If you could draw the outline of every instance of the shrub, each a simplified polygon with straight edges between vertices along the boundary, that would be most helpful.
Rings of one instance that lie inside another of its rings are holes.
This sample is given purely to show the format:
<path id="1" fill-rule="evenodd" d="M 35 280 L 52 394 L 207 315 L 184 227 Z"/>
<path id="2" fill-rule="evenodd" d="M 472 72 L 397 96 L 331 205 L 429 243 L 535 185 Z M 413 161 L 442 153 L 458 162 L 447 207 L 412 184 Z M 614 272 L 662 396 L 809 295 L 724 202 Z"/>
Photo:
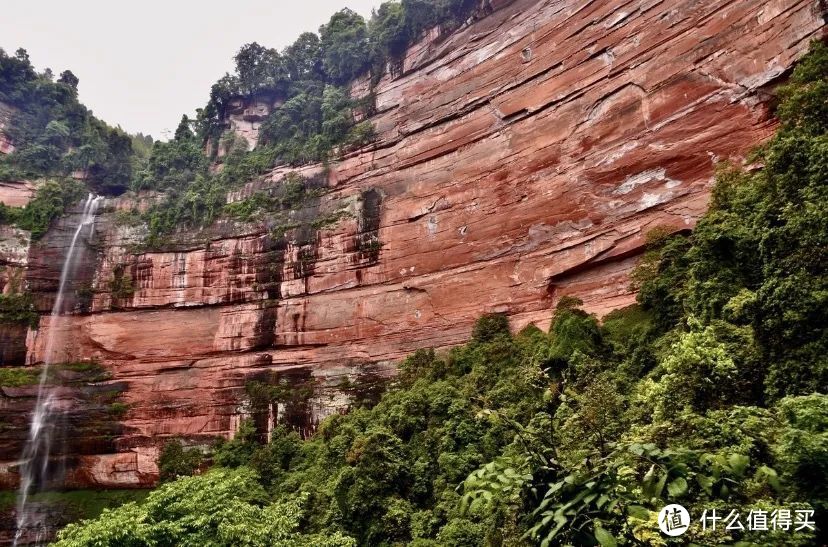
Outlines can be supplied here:
<path id="1" fill-rule="evenodd" d="M 472 339 L 479 342 L 488 342 L 493 340 L 499 335 L 509 334 L 509 325 L 507 315 L 499 313 L 484 315 L 478 319 L 474 326 L 472 333 Z"/>
<path id="2" fill-rule="evenodd" d="M 34 305 L 34 301 L 31 293 L 27 292 L 22 293 L 0 294 L 0 323 L 24 325 L 34 329 L 38 327 L 40 317 Z"/>
<path id="3" fill-rule="evenodd" d="M 165 443 L 160 453 L 158 461 L 159 477 L 162 482 L 174 480 L 180 477 L 193 475 L 203 463 L 203 454 L 198 448 L 185 448 L 179 440 L 174 439 Z"/>
<path id="4" fill-rule="evenodd" d="M 362 73 L 368 68 L 370 60 L 370 49 L 367 26 L 364 19 L 358 14 L 346 8 L 334 14 L 328 22 L 320 28 L 320 33 L 323 69 L 328 77 L 337 84 L 344 84 Z"/>
<path id="5" fill-rule="evenodd" d="M 83 185 L 79 181 L 67 180 L 61 181 L 49 180 L 39 186 L 33 199 L 15 215 L 15 223 L 19 228 L 30 231 L 33 239 L 37 239 L 43 236 L 49 228 L 54 220 L 63 215 L 66 209 L 81 200 L 87 193 Z"/>
<path id="6" fill-rule="evenodd" d="M 37 384 L 40 377 L 40 370 L 32 368 L 12 368 L 0 367 L 0 386 L 7 387 L 18 387 Z"/>

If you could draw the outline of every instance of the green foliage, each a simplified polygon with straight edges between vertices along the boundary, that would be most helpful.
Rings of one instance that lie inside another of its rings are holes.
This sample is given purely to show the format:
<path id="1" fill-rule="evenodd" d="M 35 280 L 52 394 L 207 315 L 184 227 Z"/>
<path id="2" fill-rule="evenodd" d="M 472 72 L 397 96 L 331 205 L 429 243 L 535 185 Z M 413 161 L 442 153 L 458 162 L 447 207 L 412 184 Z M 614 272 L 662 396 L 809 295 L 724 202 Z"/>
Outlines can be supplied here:
<path id="1" fill-rule="evenodd" d="M 16 293 L 0 294 L 0 324 L 18 324 L 27 326 L 31 328 L 37 328 L 39 321 L 39 315 L 34 305 L 32 294 L 28 292 Z"/>
<path id="2" fill-rule="evenodd" d="M 370 21 L 369 29 L 370 43 L 373 49 L 372 53 L 375 58 L 380 59 L 398 58 L 404 54 L 412 38 L 411 33 L 413 29 L 407 24 L 406 11 L 402 3 L 396 2 L 384 2 L 374 12 Z"/>
<path id="3" fill-rule="evenodd" d="M 824 326 L 828 321 L 828 278 L 824 272 L 828 245 L 828 193 L 823 174 L 828 167 L 825 152 L 826 137 L 823 124 L 827 75 L 826 46 L 815 42 L 812 52 L 799 64 L 789 84 L 782 89 L 779 110 L 783 125 L 775 136 L 757 152 L 765 168 L 751 173 L 728 168 L 721 170 L 709 212 L 700 221 L 691 237 L 661 238 L 659 251 L 651 254 L 640 271 L 642 305 L 654 313 L 659 327 L 666 330 L 679 324 L 688 313 L 705 323 L 721 318 L 751 327 L 757 350 L 764 362 L 765 392 L 771 399 L 823 390 L 828 383 L 828 339 Z"/>
<path id="4" fill-rule="evenodd" d="M 322 55 L 320 39 L 314 32 L 303 32 L 296 41 L 285 49 L 282 54 L 291 84 L 294 88 L 301 87 L 303 83 L 322 80 L 324 76 L 322 69 Z"/>
<path id="5" fill-rule="evenodd" d="M 77 78 L 69 71 L 64 71 L 57 82 L 53 82 L 47 73 L 37 75 L 24 49 L 20 49 L 13 57 L 0 50 L 0 101 L 15 108 L 10 126 L 5 129 L 15 146 L 15 152 L 0 157 L 0 178 L 38 178 L 46 176 L 66 176 L 75 171 L 82 171 L 89 186 L 100 193 L 119 193 L 128 188 L 132 170 L 132 139 L 120 129 L 112 128 L 94 117 L 77 99 Z"/>
<path id="6" fill-rule="evenodd" d="M 83 361 L 60 363 L 49 366 L 50 376 L 47 381 L 53 381 L 57 380 L 63 383 L 73 381 L 83 383 L 93 383 L 105 381 L 111 379 L 111 373 L 102 365 L 98 362 L 93 360 L 91 361 Z M 112 394 L 117 394 L 117 391 L 113 391 Z"/>
<path id="7" fill-rule="evenodd" d="M 598 355 L 602 350 L 602 341 L 600 329 L 596 318 L 577 308 L 583 303 L 579 300 L 565 296 L 561 298 L 556 308 L 550 328 L 553 343 L 550 349 L 549 357 L 551 365 L 565 363 L 577 352 L 584 355 Z"/>
<path id="8" fill-rule="evenodd" d="M 402 58 L 407 48 L 421 37 L 424 32 L 437 25 L 441 26 L 443 31 L 449 31 L 461 25 L 473 12 L 478 6 L 478 2 L 471 0 L 404 0 L 400 1 L 393 0 L 382 3 L 374 12 L 369 24 L 369 40 L 372 58 L 372 70 L 381 74 L 386 60 L 396 61 Z"/>
<path id="9" fill-rule="evenodd" d="M 150 491 L 146 489 L 108 489 L 106 490 L 75 490 L 40 492 L 33 493 L 30 498 L 33 503 L 46 504 L 60 516 L 61 521 L 66 523 L 78 520 L 96 518 L 107 508 L 112 509 L 129 502 L 141 502 Z M 0 511 L 13 511 L 16 504 L 16 492 L 12 490 L 2 490 L 0 494 Z"/>
<path id="10" fill-rule="evenodd" d="M 328 22 L 320 28 L 320 33 L 323 69 L 333 82 L 340 84 L 346 83 L 367 70 L 370 59 L 370 47 L 366 22 L 360 15 L 349 9 L 345 8 L 334 14 Z"/>
<path id="11" fill-rule="evenodd" d="M 180 477 L 193 475 L 199 468 L 203 461 L 203 453 L 197 448 L 185 448 L 179 440 L 174 439 L 165 443 L 158 460 L 159 474 L 161 482 L 166 482 Z"/>
<path id="12" fill-rule="evenodd" d="M 60 547 L 177 545 L 184 546 L 297 546 L 346 547 L 354 545 L 351 539 L 337 533 L 327 536 L 301 534 L 297 531 L 304 512 L 305 499 L 301 496 L 284 501 L 266 505 L 267 496 L 250 470 L 215 470 L 201 477 L 188 477 L 164 485 L 151 493 L 142 504 L 128 503 L 114 510 L 106 510 L 100 519 L 70 525 L 60 532 L 56 545 Z"/>
<path id="13" fill-rule="evenodd" d="M 0 367 L 0 386 L 5 387 L 18 387 L 37 384 L 40 377 L 40 370 L 35 368 L 12 368 Z"/>
<path id="14" fill-rule="evenodd" d="M 545 494 L 531 516 L 534 525 L 526 534 L 546 544 L 560 542 L 579 544 L 613 545 L 646 541 L 647 524 L 653 514 L 670 501 L 680 501 L 686 504 L 721 499 L 736 503 L 740 489 L 749 479 L 750 458 L 734 452 L 728 455 L 703 453 L 686 450 L 659 449 L 655 444 L 632 443 L 618 446 L 606 456 L 587 460 L 573 466 L 558 469 L 554 480 L 548 484 Z M 755 474 L 764 484 L 778 486 L 775 471 L 765 466 L 758 469 Z M 554 470 L 557 466 L 553 459 L 549 466 Z"/>
<path id="15" fill-rule="evenodd" d="M 3 203 L 0 203 L 0 224 L 5 225 L 13 225 L 16 223 L 20 213 L 22 211 L 22 207 L 7 206 Z"/>
<path id="16" fill-rule="evenodd" d="M 138 133 L 131 136 L 133 153 L 134 152 L 133 163 L 142 161 L 146 161 L 149 157 L 154 141 L 150 135 L 143 135 L 142 133 Z"/>
<path id="17" fill-rule="evenodd" d="M 118 265 L 113 268 L 113 277 L 109 284 L 109 288 L 113 299 L 126 299 L 132 297 L 135 290 L 131 276 L 125 272 L 125 267 L 122 265 Z"/>
<path id="18" fill-rule="evenodd" d="M 254 453 L 258 448 L 256 438 L 256 432 L 255 425 L 251 420 L 247 419 L 242 421 L 232 440 L 218 443 L 213 459 L 216 464 L 226 467 L 239 467 L 250 462 Z"/>
<path id="19" fill-rule="evenodd" d="M 149 230 L 147 238 L 147 244 L 152 247 L 162 244 L 168 236 L 177 230 L 186 227 L 198 228 L 206 225 L 218 215 L 225 203 L 225 191 L 210 175 L 199 175 L 193 182 L 185 186 L 172 190 L 164 201 L 150 209 L 145 215 Z"/>
<path id="20" fill-rule="evenodd" d="M 676 326 L 684 315 L 683 303 L 686 291 L 684 286 L 687 274 L 688 264 L 686 253 L 691 243 L 684 237 L 669 238 L 669 234 L 657 229 L 648 234 L 648 248 L 633 274 L 633 286 L 639 290 L 638 300 L 644 309 L 652 313 L 654 321 L 660 331 L 665 332 Z"/>
<path id="21" fill-rule="evenodd" d="M 318 84 L 307 86 L 299 93 L 291 97 L 282 105 L 276 108 L 261 128 L 260 136 L 262 144 L 270 147 L 272 156 L 280 161 L 290 164 L 298 164 L 329 159 L 338 147 L 364 146 L 374 139 L 373 127 L 368 121 L 355 125 L 353 113 L 354 104 L 345 89 L 335 86 Z"/>
<path id="22" fill-rule="evenodd" d="M 207 171 L 207 160 L 197 142 L 191 139 L 182 138 L 167 142 L 158 141 L 153 144 L 148 160 L 141 170 L 136 173 L 132 186 L 134 190 L 153 189 L 163 190 L 179 188 L 189 183 L 197 176 L 205 176 Z"/>
<path id="23" fill-rule="evenodd" d="M 117 419 L 123 418 L 129 410 L 129 406 L 125 403 L 116 401 L 117 402 L 110 403 L 108 409 L 110 413 Z"/>
<path id="24" fill-rule="evenodd" d="M 19 209 L 5 208 L 5 215 L 19 228 L 30 231 L 33 239 L 37 239 L 43 236 L 49 228 L 54 220 L 63 215 L 66 209 L 83 198 L 87 193 L 82 183 L 72 180 L 49 180 L 44 182 L 39 186 L 33 199 L 24 207 Z"/>
<path id="25" fill-rule="evenodd" d="M 253 95 L 264 90 L 275 91 L 280 91 L 287 86 L 288 79 L 287 69 L 281 55 L 274 49 L 264 47 L 255 42 L 243 45 L 234 57 L 238 76 L 239 94 Z"/>
<path id="26" fill-rule="evenodd" d="M 488 342 L 493 340 L 499 335 L 509 335 L 509 325 L 507 316 L 504 314 L 488 314 L 481 317 L 475 324 L 472 334 L 472 339 L 479 342 Z"/>
<path id="27" fill-rule="evenodd" d="M 226 189 L 266 169 L 263 165 L 269 165 L 269 160 L 258 161 L 267 154 L 268 149 L 258 149 L 254 152 L 237 154 L 229 158 L 223 171 L 217 175 L 204 174 L 181 190 L 171 189 L 166 200 L 152 207 L 141 216 L 149 229 L 146 243 L 152 247 L 163 245 L 175 231 L 187 227 L 195 229 L 204 228 L 218 218 L 228 218 L 245 222 L 259 221 L 266 218 L 281 217 L 287 222 L 286 212 L 303 207 L 311 198 L 318 196 L 318 190 L 308 188 L 311 182 L 293 173 L 287 175 L 278 186 L 265 191 L 257 192 L 244 199 L 230 203 L 226 203 Z"/>
<path id="28" fill-rule="evenodd" d="M 801 498 L 810 500 L 824 514 L 828 507 L 828 398 L 820 394 L 813 394 L 805 396 L 783 398 L 777 406 L 777 413 L 786 426 L 774 447 L 780 470 L 786 476 L 791 478 L 789 485 Z"/>

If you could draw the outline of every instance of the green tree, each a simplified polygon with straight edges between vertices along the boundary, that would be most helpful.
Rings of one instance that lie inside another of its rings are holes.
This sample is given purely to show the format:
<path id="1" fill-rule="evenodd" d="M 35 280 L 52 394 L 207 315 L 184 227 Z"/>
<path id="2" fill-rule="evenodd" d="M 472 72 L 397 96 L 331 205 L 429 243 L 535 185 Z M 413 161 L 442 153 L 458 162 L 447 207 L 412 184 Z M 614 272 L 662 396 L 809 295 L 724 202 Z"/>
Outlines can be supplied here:
<path id="1" fill-rule="evenodd" d="M 320 39 L 314 32 L 303 32 L 296 41 L 283 51 L 282 55 L 291 83 L 295 86 L 309 80 L 321 81 L 324 77 L 322 69 L 322 52 Z"/>
<path id="2" fill-rule="evenodd" d="M 301 546 L 348 547 L 355 545 L 352 539 L 339 533 L 334 533 L 326 536 L 301 534 L 298 530 L 303 514 L 304 496 L 294 496 L 291 500 L 262 506 L 268 497 L 256 480 L 255 474 L 247 469 L 233 470 L 215 470 L 201 477 L 187 477 L 164 485 L 151 493 L 142 504 L 128 503 L 117 509 L 105 511 L 101 518 L 70 525 L 60 532 L 55 545 L 61 547 L 181 545 L 179 546 L 254 546 L 297 547 Z"/>
<path id="3" fill-rule="evenodd" d="M 373 12 L 369 25 L 369 38 L 372 48 L 372 53 L 375 59 L 375 67 L 384 70 L 383 61 L 389 58 L 399 58 L 404 54 L 412 38 L 411 33 L 412 29 L 406 24 L 406 11 L 402 3 L 396 2 L 384 2 Z"/>
<path id="4" fill-rule="evenodd" d="M 191 128 L 191 121 L 186 114 L 183 114 L 178 126 L 174 134 L 174 140 L 179 141 L 192 139 L 194 135 Z"/>
<path id="5" fill-rule="evenodd" d="M 79 82 L 79 78 L 70 70 L 64 70 L 60 75 L 58 82 L 69 86 L 74 89 L 77 89 Z"/>
<path id="6" fill-rule="evenodd" d="M 370 49 L 367 26 L 362 16 L 346 8 L 334 14 L 327 24 L 323 25 L 320 30 L 323 67 L 326 74 L 334 83 L 345 84 L 368 69 L 370 61 Z"/>
<path id="7" fill-rule="evenodd" d="M 165 444 L 159 456 L 158 464 L 160 479 L 163 483 L 179 477 L 193 475 L 202 463 L 203 459 L 203 454 L 196 448 L 185 448 L 179 440 L 172 440 Z"/>
<path id="8" fill-rule="evenodd" d="M 266 48 L 255 42 L 252 42 L 241 47 L 234 57 L 236 65 L 236 72 L 240 90 L 244 94 L 250 95 L 264 91 L 285 92 L 287 84 L 288 71 L 281 56 L 275 49 Z"/>

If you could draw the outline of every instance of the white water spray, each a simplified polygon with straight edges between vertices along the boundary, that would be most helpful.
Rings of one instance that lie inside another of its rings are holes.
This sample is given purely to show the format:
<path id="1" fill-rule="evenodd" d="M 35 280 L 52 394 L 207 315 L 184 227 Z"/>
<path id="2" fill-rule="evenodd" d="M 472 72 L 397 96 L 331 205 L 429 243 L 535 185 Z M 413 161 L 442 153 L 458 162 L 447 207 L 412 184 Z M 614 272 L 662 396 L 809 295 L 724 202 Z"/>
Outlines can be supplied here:
<path id="1" fill-rule="evenodd" d="M 59 281 L 59 286 L 46 335 L 45 348 L 43 358 L 44 364 L 40 376 L 34 413 L 31 422 L 28 439 L 23 452 L 20 471 L 21 481 L 18 495 L 15 546 L 20 542 L 40 544 L 46 540 L 47 524 L 38 520 L 36 515 L 27 504 L 34 487 L 47 484 L 51 450 L 56 426 L 57 406 L 57 387 L 48 385 L 49 366 L 61 361 L 59 342 L 61 338 L 60 324 L 68 286 L 77 268 L 77 244 L 85 230 L 90 237 L 94 229 L 95 214 L 101 198 L 90 194 L 84 204 L 83 212 L 73 236 L 64 261 Z"/>

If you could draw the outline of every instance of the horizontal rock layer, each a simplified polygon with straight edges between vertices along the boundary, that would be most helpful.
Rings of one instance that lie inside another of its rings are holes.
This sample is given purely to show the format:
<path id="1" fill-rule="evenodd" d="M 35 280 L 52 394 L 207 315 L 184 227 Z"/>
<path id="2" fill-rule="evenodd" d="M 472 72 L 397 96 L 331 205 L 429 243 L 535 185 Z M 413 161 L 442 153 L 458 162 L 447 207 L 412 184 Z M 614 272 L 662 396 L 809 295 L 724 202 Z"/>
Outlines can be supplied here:
<path id="1" fill-rule="evenodd" d="M 231 435 L 243 415 L 253 415 L 265 428 L 283 420 L 306 432 L 320 418 L 347 405 L 353 386 L 369 386 L 389 374 L 389 365 L 421 347 L 449 347 L 467 341 L 475 318 L 484 312 L 507 312 L 516 330 L 529 323 L 547 327 L 554 304 L 562 295 L 576 295 L 598 316 L 635 301 L 627 279 L 650 228 L 691 229 L 706 207 L 716 164 L 725 160 L 741 164 L 747 151 L 770 136 L 776 127 L 768 106 L 773 88 L 825 27 L 817 1 L 688 0 L 596 2 L 519 0 L 495 4 L 493 14 L 444 37 L 433 31 L 378 83 L 373 121 L 380 139 L 371 147 L 350 153 L 327 170 L 313 165 L 300 171 L 324 187 L 323 195 L 292 216 L 300 220 L 283 235 L 263 224 L 240 225 L 225 222 L 197 234 L 183 234 L 169 251 L 135 251 L 141 229 L 119 224 L 115 212 L 103 213 L 84 268 L 75 281 L 77 313 L 61 323 L 67 360 L 95 359 L 109 370 L 126 407 L 110 451 L 78 456 L 71 478 L 75 482 L 105 486 L 140 485 L 154 481 L 157 450 L 166 438 L 179 437 L 196 444 Z M 69 217 L 28 252 L 27 278 L 43 311 L 49 308 L 71 225 Z M 244 391 L 250 380 L 314 386 L 314 396 L 256 408 Z M 288 169 L 278 169 L 228 196 L 232 201 L 282 183 Z M 38 330 L 28 333 L 26 362 L 39 363 L 51 321 L 44 317 Z M 0 475 L 13 484 L 14 467 L 0 463 Z M 124 199 L 109 201 L 108 210 L 128 207 Z M 357 96 L 367 91 L 367 80 L 352 87 Z M 4 397 L 0 405 L 20 405 L 20 398 Z M 328 215 L 331 222 L 309 222 Z"/>

